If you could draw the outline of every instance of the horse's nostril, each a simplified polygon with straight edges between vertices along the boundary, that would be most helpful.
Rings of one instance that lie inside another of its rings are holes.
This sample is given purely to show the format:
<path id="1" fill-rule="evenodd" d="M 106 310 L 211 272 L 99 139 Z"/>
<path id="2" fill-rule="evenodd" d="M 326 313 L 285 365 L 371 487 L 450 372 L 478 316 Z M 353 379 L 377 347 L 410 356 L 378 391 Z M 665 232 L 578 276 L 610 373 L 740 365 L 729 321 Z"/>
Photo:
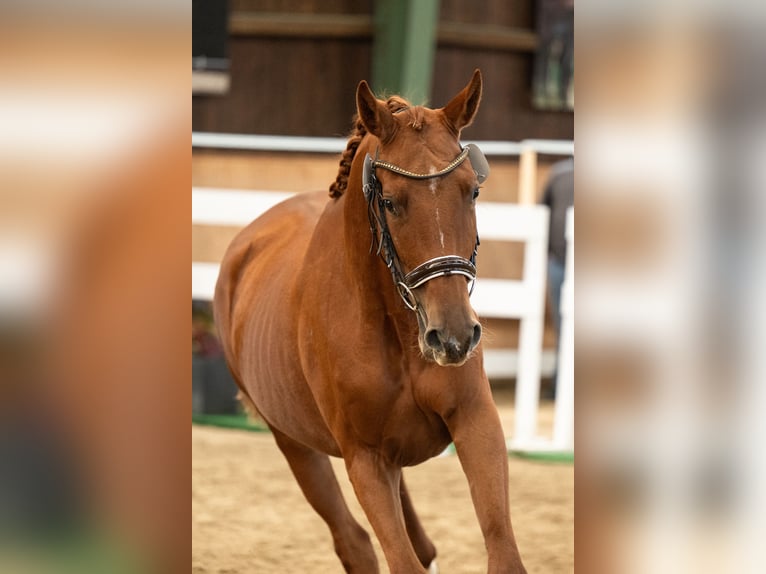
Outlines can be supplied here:
<path id="1" fill-rule="evenodd" d="M 474 326 L 470 349 L 475 348 L 479 343 L 482 334 L 482 330 L 481 325 L 478 323 Z"/>
<path id="2" fill-rule="evenodd" d="M 438 330 L 434 329 L 429 329 L 425 336 L 425 341 L 428 346 L 434 349 L 443 349 L 441 339 L 439 335 Z"/>

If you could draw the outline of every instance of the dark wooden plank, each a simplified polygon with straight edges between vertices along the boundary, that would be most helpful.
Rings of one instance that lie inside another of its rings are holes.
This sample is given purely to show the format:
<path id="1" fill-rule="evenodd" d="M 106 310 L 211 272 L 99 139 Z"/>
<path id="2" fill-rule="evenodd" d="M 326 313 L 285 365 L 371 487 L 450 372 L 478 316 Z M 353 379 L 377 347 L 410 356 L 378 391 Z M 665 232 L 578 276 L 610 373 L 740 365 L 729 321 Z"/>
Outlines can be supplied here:
<path id="1" fill-rule="evenodd" d="M 538 39 L 536 34 L 532 31 L 504 26 L 484 24 L 468 24 L 456 22 L 441 22 L 438 26 L 437 38 L 439 45 L 473 49 L 478 48 L 515 51 L 534 52 L 537 48 Z"/>
<path id="2" fill-rule="evenodd" d="M 372 16 L 363 14 L 321 14 L 233 12 L 229 19 L 229 32 L 233 36 L 285 37 L 304 38 L 371 38 L 373 33 L 373 21 Z"/>

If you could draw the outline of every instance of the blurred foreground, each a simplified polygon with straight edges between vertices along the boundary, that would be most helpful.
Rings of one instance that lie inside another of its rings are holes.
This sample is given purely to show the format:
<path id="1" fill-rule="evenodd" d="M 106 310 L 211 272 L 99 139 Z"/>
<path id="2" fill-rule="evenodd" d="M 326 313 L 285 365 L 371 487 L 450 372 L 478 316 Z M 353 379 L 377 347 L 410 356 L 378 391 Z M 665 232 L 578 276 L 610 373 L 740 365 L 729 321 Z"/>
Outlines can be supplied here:
<path id="1" fill-rule="evenodd" d="M 577 399 L 577 571 L 597 573 L 763 572 L 766 565 L 762 536 L 766 526 L 766 459 L 761 455 L 766 405 L 764 274 L 766 159 L 766 81 L 763 70 L 766 52 L 766 22 L 763 2 L 585 3 L 576 8 L 578 108 L 576 118 L 577 164 L 576 395 Z"/>
<path id="2" fill-rule="evenodd" d="M 188 572 L 189 479 L 188 240 L 190 103 L 187 72 L 190 31 L 186 6 L 136 4 L 127 9 L 113 4 L 12 2 L 0 6 L 0 465 L 0 572 L 27 573 Z"/>

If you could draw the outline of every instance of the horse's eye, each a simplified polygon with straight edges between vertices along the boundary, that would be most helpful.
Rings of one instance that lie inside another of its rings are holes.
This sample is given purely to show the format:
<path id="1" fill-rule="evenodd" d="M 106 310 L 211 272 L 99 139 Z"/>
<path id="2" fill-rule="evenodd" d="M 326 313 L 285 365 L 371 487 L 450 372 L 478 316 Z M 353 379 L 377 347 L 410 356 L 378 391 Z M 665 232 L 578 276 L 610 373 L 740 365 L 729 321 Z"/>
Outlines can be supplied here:
<path id="1" fill-rule="evenodd" d="M 473 193 L 472 198 L 474 201 L 478 198 L 480 193 L 480 189 L 478 187 L 474 189 Z"/>
<path id="2" fill-rule="evenodd" d="M 393 214 L 397 213 L 396 212 L 396 209 L 394 204 L 392 200 L 388 199 L 383 199 L 383 204 L 386 210 Z"/>

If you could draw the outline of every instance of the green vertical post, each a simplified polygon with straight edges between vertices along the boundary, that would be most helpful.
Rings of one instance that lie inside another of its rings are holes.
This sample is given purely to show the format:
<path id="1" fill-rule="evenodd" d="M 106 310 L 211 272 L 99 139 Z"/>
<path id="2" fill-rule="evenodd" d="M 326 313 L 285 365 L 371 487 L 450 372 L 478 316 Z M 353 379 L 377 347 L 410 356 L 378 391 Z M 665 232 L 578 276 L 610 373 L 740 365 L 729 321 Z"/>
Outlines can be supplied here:
<path id="1" fill-rule="evenodd" d="M 436 30 L 439 13 L 439 0 L 409 0 L 408 5 L 408 15 L 404 59 L 402 65 L 402 90 L 413 103 L 423 103 L 430 100 L 436 45 Z"/>
<path id="2" fill-rule="evenodd" d="M 373 71 L 372 86 L 377 95 L 399 93 L 401 86 L 399 74 L 404 51 L 404 23 L 406 19 L 406 5 L 408 0 L 377 0 L 375 4 L 372 73 Z"/>
<path id="3" fill-rule="evenodd" d="M 414 103 L 425 103 L 430 97 L 436 45 L 436 30 L 439 13 L 439 0 L 377 0 L 375 11 L 375 33 L 373 53 L 373 87 L 377 93 L 398 93 L 409 99 Z"/>

